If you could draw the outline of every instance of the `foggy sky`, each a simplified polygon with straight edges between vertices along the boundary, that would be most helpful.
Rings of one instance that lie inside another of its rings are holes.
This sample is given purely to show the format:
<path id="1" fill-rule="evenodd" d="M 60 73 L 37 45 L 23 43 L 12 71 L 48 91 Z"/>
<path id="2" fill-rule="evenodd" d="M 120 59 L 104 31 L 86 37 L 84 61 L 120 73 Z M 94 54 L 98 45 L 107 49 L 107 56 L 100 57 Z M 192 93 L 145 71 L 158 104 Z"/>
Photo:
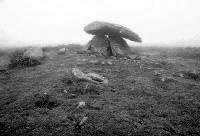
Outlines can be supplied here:
<path id="1" fill-rule="evenodd" d="M 183 41 L 199 42 L 200 36 L 200 8 L 199 10 L 200 0 L 70 0 L 72 1 L 66 0 L 0 0 L 0 42 L 14 43 L 14 42 L 37 43 L 43 44 L 46 43 L 86 43 L 91 37 L 91 35 L 87 34 L 83 31 L 83 27 L 89 23 L 96 20 L 109 22 L 124 25 L 140 35 L 145 43 L 164 43 L 180 41 L 185 40 Z"/>

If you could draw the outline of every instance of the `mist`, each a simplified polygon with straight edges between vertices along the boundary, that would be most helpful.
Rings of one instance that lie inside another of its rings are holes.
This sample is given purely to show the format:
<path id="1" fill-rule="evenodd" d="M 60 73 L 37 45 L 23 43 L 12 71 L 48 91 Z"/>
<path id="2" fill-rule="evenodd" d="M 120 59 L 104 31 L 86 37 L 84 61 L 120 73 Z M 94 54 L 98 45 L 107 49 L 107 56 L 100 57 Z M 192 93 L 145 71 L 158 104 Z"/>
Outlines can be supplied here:
<path id="1" fill-rule="evenodd" d="M 61 0 L 11 0 L 0 0 L 0 45 L 3 46 L 13 45 L 18 46 L 26 44 L 37 44 L 41 45 L 50 44 L 75 43 L 85 44 L 92 36 L 83 31 L 84 26 L 96 20 L 109 22 L 119 24 L 129 28 L 141 36 L 145 44 L 149 44 L 168 45 L 172 43 L 183 45 L 185 44 L 190 45 L 200 45 L 200 19 L 199 8 L 200 0 L 124 0 L 83 0 L 75 0 L 71 1 Z M 128 41 L 130 44 L 136 44 L 133 42 Z"/>

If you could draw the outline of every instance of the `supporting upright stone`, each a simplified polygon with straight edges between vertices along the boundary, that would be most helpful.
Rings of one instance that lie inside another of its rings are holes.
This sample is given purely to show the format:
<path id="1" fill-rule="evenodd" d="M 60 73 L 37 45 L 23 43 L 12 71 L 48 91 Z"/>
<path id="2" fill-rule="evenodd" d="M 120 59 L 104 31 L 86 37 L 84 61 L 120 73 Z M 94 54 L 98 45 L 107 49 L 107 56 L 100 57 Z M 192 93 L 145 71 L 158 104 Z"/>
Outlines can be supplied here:
<path id="1" fill-rule="evenodd" d="M 88 50 L 90 50 L 98 53 L 104 56 L 112 56 L 112 50 L 111 52 L 109 42 L 106 36 L 102 35 L 97 35 L 99 36 L 94 36 L 92 39 L 88 44 Z"/>

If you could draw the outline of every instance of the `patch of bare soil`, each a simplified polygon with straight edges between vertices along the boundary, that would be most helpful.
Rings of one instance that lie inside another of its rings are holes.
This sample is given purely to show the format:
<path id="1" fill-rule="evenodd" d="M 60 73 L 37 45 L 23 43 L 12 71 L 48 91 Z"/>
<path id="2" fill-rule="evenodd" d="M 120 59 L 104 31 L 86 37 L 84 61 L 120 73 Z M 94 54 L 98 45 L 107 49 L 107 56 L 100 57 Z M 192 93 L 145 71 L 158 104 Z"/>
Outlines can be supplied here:
<path id="1" fill-rule="evenodd" d="M 177 136 L 200 135 L 200 82 L 199 78 L 200 64 L 197 60 L 184 59 L 180 57 L 163 57 L 158 54 L 143 56 L 139 59 L 115 58 L 106 59 L 93 54 L 77 53 L 80 49 L 76 49 L 59 55 L 53 50 L 49 50 L 45 52 L 47 57 L 46 62 L 41 65 L 33 67 L 17 68 L 11 69 L 5 72 L 0 72 L 0 135 L 4 136 L 8 135 L 13 136 L 39 136 L 43 135 L 48 136 L 52 135 L 57 136 L 67 135 L 88 136 L 92 135 L 95 136 L 146 136 L 160 136 L 164 135 L 169 136 Z M 108 84 L 96 83 L 75 79 L 71 72 L 72 68 L 78 68 L 86 73 L 96 73 L 108 79 Z"/>

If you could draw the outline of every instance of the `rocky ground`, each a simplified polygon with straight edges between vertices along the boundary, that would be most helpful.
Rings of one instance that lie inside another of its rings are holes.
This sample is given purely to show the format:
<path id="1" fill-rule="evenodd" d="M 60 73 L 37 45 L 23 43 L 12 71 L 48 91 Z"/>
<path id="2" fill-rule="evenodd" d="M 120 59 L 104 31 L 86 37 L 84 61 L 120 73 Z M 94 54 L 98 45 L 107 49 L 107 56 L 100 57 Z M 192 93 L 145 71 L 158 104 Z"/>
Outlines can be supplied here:
<path id="1" fill-rule="evenodd" d="M 107 58 L 96 56 L 92 54 L 80 53 L 80 49 L 68 49 L 65 54 L 59 54 L 54 50 L 45 50 L 46 60 L 43 64 L 34 67 L 18 68 L 11 69 L 7 71 L 0 71 L 0 135 L 21 136 L 43 136 L 79 135 L 124 136 L 145 136 L 155 135 L 158 136 L 169 135 L 177 136 L 200 135 L 200 60 L 188 59 L 181 57 L 164 56 L 157 53 L 144 52 L 138 57 L 130 56 L 134 59 L 122 58 Z M 108 79 L 108 84 L 89 82 L 85 80 L 79 80 L 75 79 L 72 72 L 72 68 L 77 68 L 86 73 L 92 72 L 100 75 Z"/>

